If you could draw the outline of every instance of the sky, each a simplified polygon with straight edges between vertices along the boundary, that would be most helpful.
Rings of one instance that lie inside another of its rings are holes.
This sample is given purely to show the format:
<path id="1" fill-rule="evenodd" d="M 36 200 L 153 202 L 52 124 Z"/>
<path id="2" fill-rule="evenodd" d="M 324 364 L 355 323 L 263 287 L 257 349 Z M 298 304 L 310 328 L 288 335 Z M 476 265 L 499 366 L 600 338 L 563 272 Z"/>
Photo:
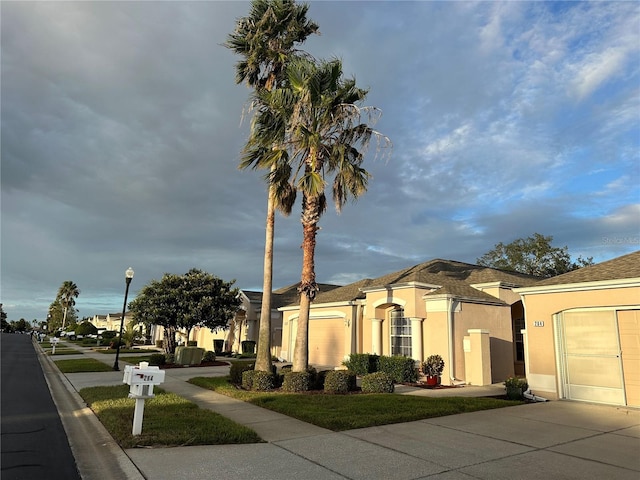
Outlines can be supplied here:
<path id="1" fill-rule="evenodd" d="M 378 153 L 372 145 L 363 164 L 372 175 L 367 194 L 346 205 L 340 215 L 330 208 L 320 221 L 316 258 L 317 282 L 343 284 L 376 277 L 435 258 L 472 262 L 498 244 L 539 233 L 554 236 L 553 245 L 600 262 L 640 249 L 640 2 L 455 2 L 311 1 L 308 16 L 319 24 L 321 33 L 300 47 L 317 58 L 341 57 L 345 74 L 370 91 L 364 104 L 383 111 L 374 128 L 390 138 L 394 148 Z M 152 279 L 198 267 L 246 290 L 262 290 L 266 188 L 262 171 L 237 169 L 249 128 L 248 87 L 236 84 L 234 66 L 239 58 L 222 46 L 238 18 L 249 13 L 249 3 L 208 1 L 1 2 L 1 299 L 9 320 L 43 320 L 63 281 L 75 281 L 81 293 L 76 302 L 79 318 L 122 311 L 126 267 L 135 269 L 128 300 Z M 300 203 L 289 217 L 276 216 L 273 288 L 295 284 L 301 277 Z"/>

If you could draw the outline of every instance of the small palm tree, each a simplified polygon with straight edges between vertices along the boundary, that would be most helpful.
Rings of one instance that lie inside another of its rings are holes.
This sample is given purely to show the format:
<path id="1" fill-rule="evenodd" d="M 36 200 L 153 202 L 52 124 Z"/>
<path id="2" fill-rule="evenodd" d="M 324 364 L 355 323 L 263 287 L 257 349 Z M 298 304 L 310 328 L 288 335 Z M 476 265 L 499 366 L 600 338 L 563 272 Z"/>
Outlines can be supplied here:
<path id="1" fill-rule="evenodd" d="M 307 37 L 318 30 L 318 25 L 306 18 L 308 4 L 297 4 L 292 0 L 253 0 L 249 16 L 238 19 L 234 33 L 230 34 L 225 46 L 244 58 L 236 64 L 236 83 L 244 82 L 257 92 L 264 90 L 269 91 L 281 85 L 285 77 L 285 68 L 289 58 L 294 51 L 295 44 L 304 42 Z M 286 204 L 274 185 L 273 179 L 281 175 L 276 164 L 262 157 L 265 152 L 270 152 L 273 145 L 263 144 L 262 140 L 255 137 L 262 134 L 252 129 L 252 135 L 245 149 L 245 155 L 257 155 L 259 159 L 255 166 L 269 169 L 271 173 L 267 178 L 269 186 L 265 239 L 263 290 L 257 354 L 255 366 L 256 370 L 271 371 L 271 304 L 275 210 L 277 206 Z M 246 168 L 248 164 L 243 161 L 239 168 Z M 282 211 L 287 212 L 286 206 Z"/>
<path id="2" fill-rule="evenodd" d="M 63 315 L 62 330 L 64 331 L 67 315 L 68 309 L 75 306 L 75 298 L 79 297 L 80 291 L 75 283 L 71 281 L 65 281 L 60 287 L 58 293 L 59 302 L 63 308 Z"/>
<path id="3" fill-rule="evenodd" d="M 258 93 L 261 104 L 267 106 L 258 118 L 266 128 L 262 129 L 266 138 L 271 131 L 272 143 L 264 139 L 262 145 L 272 144 L 271 157 L 265 156 L 279 170 L 271 175 L 272 181 L 282 192 L 286 192 L 284 177 L 289 177 L 288 185 L 302 193 L 303 260 L 300 288 L 301 298 L 293 365 L 293 371 L 305 371 L 308 366 L 308 325 L 310 306 L 318 290 L 315 275 L 315 251 L 318 223 L 326 208 L 325 187 L 332 182 L 332 195 L 336 209 L 339 213 L 348 199 L 356 199 L 366 191 L 370 175 L 362 166 L 365 152 L 372 137 L 376 137 L 379 146 L 391 146 L 390 140 L 367 124 L 375 121 L 380 112 L 376 108 L 359 106 L 368 92 L 357 87 L 354 79 L 344 79 L 340 59 L 317 62 L 307 57 L 297 56 L 287 66 L 287 83 L 284 87 Z M 250 163 L 260 163 L 258 155 L 244 159 Z"/>

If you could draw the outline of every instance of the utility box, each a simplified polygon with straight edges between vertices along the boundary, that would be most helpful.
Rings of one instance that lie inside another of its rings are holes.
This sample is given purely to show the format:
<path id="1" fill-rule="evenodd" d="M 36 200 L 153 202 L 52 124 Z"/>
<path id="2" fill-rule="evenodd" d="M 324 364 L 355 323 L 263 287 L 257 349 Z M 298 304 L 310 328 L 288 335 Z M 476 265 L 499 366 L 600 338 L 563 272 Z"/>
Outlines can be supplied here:
<path id="1" fill-rule="evenodd" d="M 202 361 L 205 351 L 203 348 L 195 347 L 190 347 L 180 346 L 176 348 L 175 355 L 175 363 L 181 365 L 199 365 Z"/>

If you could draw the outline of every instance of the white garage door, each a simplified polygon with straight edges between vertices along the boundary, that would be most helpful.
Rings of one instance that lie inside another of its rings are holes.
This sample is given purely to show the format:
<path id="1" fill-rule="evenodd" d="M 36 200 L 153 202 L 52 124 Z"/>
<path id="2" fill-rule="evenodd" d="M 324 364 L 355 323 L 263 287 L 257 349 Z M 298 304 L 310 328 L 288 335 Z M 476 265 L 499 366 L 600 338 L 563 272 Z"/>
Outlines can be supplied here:
<path id="1" fill-rule="evenodd" d="M 611 404 L 624 405 L 625 399 L 619 337 L 615 311 L 593 311 L 565 312 L 561 315 L 559 329 L 561 337 L 560 341 L 561 367 L 565 398 Z"/>

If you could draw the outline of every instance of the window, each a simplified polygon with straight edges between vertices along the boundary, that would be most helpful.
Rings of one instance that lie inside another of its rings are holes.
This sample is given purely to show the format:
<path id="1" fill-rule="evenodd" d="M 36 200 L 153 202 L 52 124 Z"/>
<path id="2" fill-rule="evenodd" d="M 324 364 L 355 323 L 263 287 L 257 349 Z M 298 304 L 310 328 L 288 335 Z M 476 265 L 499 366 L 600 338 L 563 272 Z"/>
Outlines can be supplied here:
<path id="1" fill-rule="evenodd" d="M 412 357 L 411 340 L 411 322 L 409 318 L 404 317 L 404 309 L 397 309 L 392 311 L 391 312 L 391 354 L 394 355 Z"/>

